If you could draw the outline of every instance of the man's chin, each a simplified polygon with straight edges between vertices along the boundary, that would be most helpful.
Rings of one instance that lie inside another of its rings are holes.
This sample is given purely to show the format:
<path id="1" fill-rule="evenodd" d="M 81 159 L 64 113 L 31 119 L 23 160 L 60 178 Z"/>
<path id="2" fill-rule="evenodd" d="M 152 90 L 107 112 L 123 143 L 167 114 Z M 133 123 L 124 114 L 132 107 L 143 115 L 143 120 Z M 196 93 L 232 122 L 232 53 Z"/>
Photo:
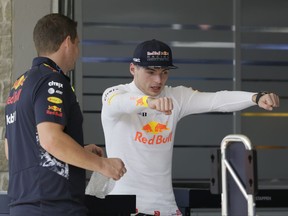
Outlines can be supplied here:
<path id="1" fill-rule="evenodd" d="M 151 92 L 150 90 L 149 95 L 149 96 L 154 97 L 158 96 L 161 92 L 162 91 L 156 91 L 158 92 L 153 91 Z"/>

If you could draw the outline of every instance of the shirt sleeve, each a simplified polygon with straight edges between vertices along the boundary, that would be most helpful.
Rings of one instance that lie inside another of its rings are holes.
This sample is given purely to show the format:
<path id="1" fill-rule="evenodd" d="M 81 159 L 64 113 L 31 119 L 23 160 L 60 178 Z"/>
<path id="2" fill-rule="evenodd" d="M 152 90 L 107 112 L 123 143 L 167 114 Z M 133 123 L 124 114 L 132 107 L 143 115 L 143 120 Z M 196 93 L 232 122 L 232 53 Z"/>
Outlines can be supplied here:
<path id="1" fill-rule="evenodd" d="M 190 88 L 183 87 L 179 87 L 175 89 L 176 94 L 174 94 L 174 98 L 180 105 L 181 113 L 181 117 L 191 114 L 195 114 L 209 112 L 230 112 L 239 111 L 246 108 L 256 105 L 252 100 L 252 96 L 256 93 L 241 91 L 229 91 L 207 92 L 201 92 L 194 90 Z"/>
<path id="2" fill-rule="evenodd" d="M 119 85 L 119 86 L 109 88 L 104 91 L 102 98 L 102 114 L 109 113 L 109 116 L 113 117 L 122 114 L 129 114 L 136 113 L 144 109 L 147 109 L 148 105 L 146 99 L 147 101 L 148 96 L 131 91 L 129 91 L 129 89 L 123 85 Z"/>
<path id="3" fill-rule="evenodd" d="M 34 110 L 35 114 L 36 124 L 43 122 L 52 122 L 60 124 L 65 126 L 67 122 L 67 118 L 69 110 L 69 99 L 68 94 L 71 90 L 70 84 L 65 78 L 62 74 L 56 73 L 51 73 L 40 81 L 37 90 L 35 91 L 34 98 L 33 103 L 34 101 Z"/>

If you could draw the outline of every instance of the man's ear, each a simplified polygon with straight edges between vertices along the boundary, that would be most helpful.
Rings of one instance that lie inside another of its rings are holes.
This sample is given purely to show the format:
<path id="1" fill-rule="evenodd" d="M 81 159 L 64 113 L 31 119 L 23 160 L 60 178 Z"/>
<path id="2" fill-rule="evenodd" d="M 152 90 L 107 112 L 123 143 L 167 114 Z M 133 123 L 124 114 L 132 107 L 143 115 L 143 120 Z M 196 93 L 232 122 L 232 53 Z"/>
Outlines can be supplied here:
<path id="1" fill-rule="evenodd" d="M 71 40 L 70 36 L 67 36 L 63 41 L 59 48 L 59 49 L 64 48 L 68 48 L 70 44 L 69 44 Z"/>
<path id="2" fill-rule="evenodd" d="M 67 45 L 65 46 L 70 46 L 73 42 L 72 43 L 71 36 L 69 35 L 65 38 L 64 43 Z"/>
<path id="3" fill-rule="evenodd" d="M 134 77 L 135 73 L 136 67 L 133 63 L 130 63 L 130 72 Z"/>

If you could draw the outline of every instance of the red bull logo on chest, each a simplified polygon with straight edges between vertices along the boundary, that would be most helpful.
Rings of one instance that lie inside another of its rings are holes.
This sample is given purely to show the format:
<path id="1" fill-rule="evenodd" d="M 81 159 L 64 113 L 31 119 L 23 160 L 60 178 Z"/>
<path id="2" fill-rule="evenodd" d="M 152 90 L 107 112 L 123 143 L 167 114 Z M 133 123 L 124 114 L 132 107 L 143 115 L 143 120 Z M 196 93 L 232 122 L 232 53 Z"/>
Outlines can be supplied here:
<path id="1" fill-rule="evenodd" d="M 134 140 L 136 141 L 145 144 L 151 144 L 149 145 L 158 144 L 164 144 L 172 141 L 172 132 L 171 132 L 166 136 L 165 136 L 159 133 L 163 133 L 165 131 L 169 131 L 171 130 L 167 127 L 167 123 L 165 124 L 160 123 L 155 121 L 151 121 L 142 127 L 142 131 L 137 131 Z M 148 138 L 147 134 L 155 134 L 151 137 L 150 135 Z"/>
<path id="2" fill-rule="evenodd" d="M 162 124 L 158 122 L 154 121 L 152 121 L 147 124 L 143 126 L 142 130 L 144 130 L 146 132 L 156 134 L 163 132 L 165 130 L 170 130 L 167 126 L 167 122 L 166 124 Z"/>

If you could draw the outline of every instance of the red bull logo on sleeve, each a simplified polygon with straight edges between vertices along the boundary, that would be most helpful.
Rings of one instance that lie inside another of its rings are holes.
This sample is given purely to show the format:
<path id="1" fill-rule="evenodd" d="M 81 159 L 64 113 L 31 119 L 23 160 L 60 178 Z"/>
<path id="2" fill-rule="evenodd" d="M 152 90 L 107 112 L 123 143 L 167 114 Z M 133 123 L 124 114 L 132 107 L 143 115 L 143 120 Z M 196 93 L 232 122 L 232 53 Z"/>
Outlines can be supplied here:
<path id="1" fill-rule="evenodd" d="M 60 107 L 53 105 L 55 106 L 52 106 L 48 105 L 48 110 L 52 110 L 56 112 L 62 112 L 62 109 Z"/>
<path id="2" fill-rule="evenodd" d="M 13 89 L 17 90 L 20 86 L 23 86 L 23 84 L 26 78 L 23 74 L 18 80 L 17 79 L 13 85 Z"/>
<path id="3" fill-rule="evenodd" d="M 148 106 L 147 101 L 148 96 L 143 96 L 143 97 L 136 99 L 136 106 L 142 106 L 147 107 Z"/>
<path id="4" fill-rule="evenodd" d="M 134 140 L 136 141 L 145 144 L 151 144 L 149 145 L 158 144 L 164 144 L 172 141 L 172 132 L 171 132 L 166 136 L 158 133 L 162 133 L 165 131 L 170 131 L 170 130 L 167 126 L 167 122 L 166 124 L 158 123 L 160 122 L 151 121 L 142 127 L 142 130 L 145 132 L 139 131 L 137 131 Z M 152 137 L 148 137 L 147 134 L 153 134 L 153 136 Z"/>
<path id="5" fill-rule="evenodd" d="M 60 117 L 64 116 L 63 115 L 62 110 L 63 109 L 55 105 L 48 105 L 48 107 L 46 111 L 46 114 L 51 115 L 57 116 Z"/>
<path id="6" fill-rule="evenodd" d="M 136 106 L 144 106 L 144 104 L 143 97 L 142 97 L 136 100 Z"/>

